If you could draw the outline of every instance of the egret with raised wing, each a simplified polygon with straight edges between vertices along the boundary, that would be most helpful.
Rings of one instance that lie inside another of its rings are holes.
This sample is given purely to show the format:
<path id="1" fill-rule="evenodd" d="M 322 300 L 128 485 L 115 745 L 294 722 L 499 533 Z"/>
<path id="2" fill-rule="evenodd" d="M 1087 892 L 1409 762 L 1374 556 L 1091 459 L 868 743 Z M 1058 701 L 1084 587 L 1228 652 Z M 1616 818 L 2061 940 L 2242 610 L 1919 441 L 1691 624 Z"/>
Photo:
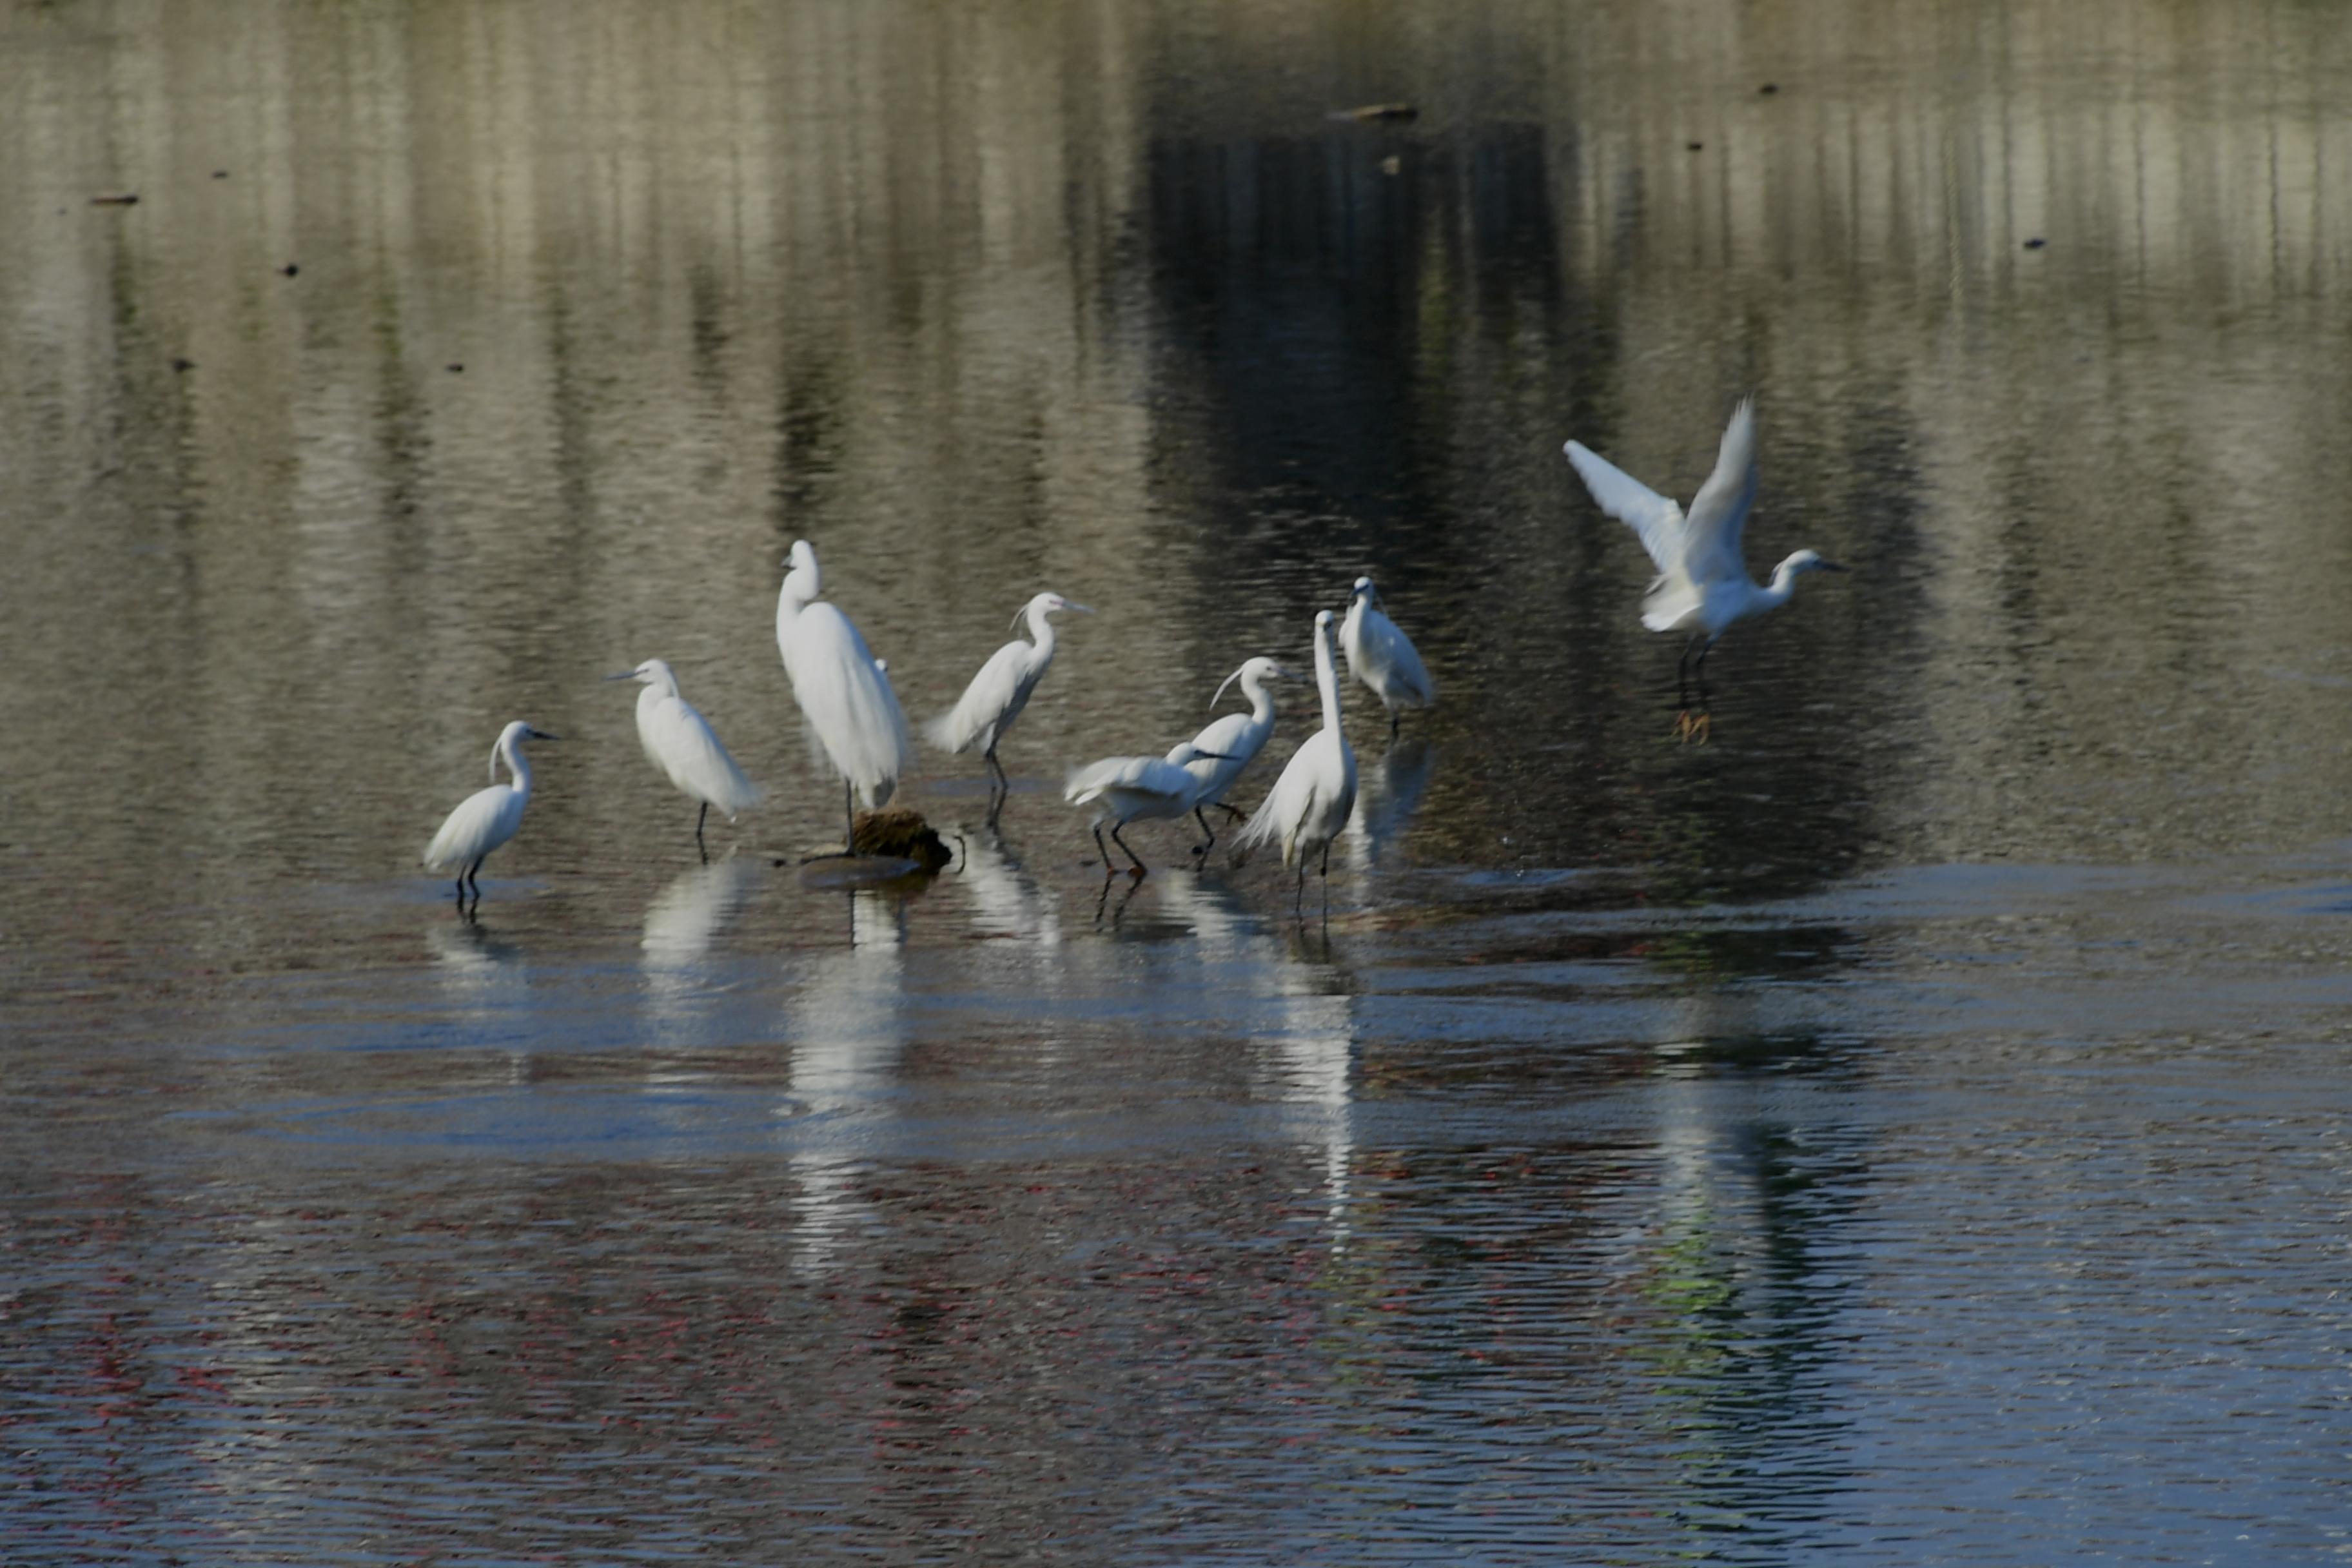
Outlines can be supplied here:
<path id="1" fill-rule="evenodd" d="M 1357 786 L 1357 763 L 1342 727 L 1339 691 L 1332 643 L 1334 616 L 1328 610 L 1318 612 L 1315 623 L 1315 663 L 1324 725 L 1293 753 L 1272 791 L 1236 837 L 1236 848 L 1243 851 L 1279 837 L 1286 866 L 1298 868 L 1295 907 L 1303 900 L 1303 880 L 1307 860 L 1319 853 L 1327 902 L 1329 846 L 1346 825 L 1353 808 Z"/>
<path id="2" fill-rule="evenodd" d="M 1245 815 L 1223 803 L 1223 796 L 1270 739 L 1276 718 L 1274 700 L 1265 682 L 1293 678 L 1288 670 L 1271 658 L 1257 657 L 1248 660 L 1223 682 L 1213 698 L 1212 708 L 1236 681 L 1252 707 L 1248 713 L 1227 714 L 1210 722 L 1191 742 L 1201 755 L 1186 766 L 1198 782 L 1191 806 L 1206 837 L 1193 853 L 1205 857 L 1216 839 L 1202 809 L 1213 805 L 1239 819 Z"/>
<path id="3" fill-rule="evenodd" d="M 1379 591 L 1370 576 L 1360 576 L 1355 581 L 1339 637 L 1351 675 L 1380 698 L 1390 717 L 1391 737 L 1398 731 L 1401 709 L 1428 707 L 1434 701 L 1434 685 L 1412 640 L 1384 614 Z"/>
<path id="4" fill-rule="evenodd" d="M 870 809 L 887 804 L 913 758 L 906 718 L 880 661 L 874 657 L 856 626 L 835 605 L 819 601 L 823 583 L 814 552 L 804 539 L 793 544 L 778 601 L 776 626 L 778 647 L 796 700 L 845 783 L 845 812 L 854 831 L 853 794 Z"/>
<path id="5" fill-rule="evenodd" d="M 1811 570 L 1845 570 L 1810 549 L 1797 551 L 1778 563 L 1767 586 L 1751 580 L 1742 554 L 1742 535 L 1759 484 L 1753 396 L 1741 400 L 1725 429 L 1714 471 L 1695 497 L 1687 515 L 1676 502 L 1649 489 L 1574 440 L 1565 443 L 1565 454 L 1602 510 L 1633 528 L 1658 571 L 1643 598 L 1643 623 L 1654 631 L 1688 634 L 1677 668 L 1678 736 L 1704 743 L 1711 728 L 1703 666 L 1713 643 L 1735 622 L 1786 604 L 1798 576 Z M 1688 687 L 1695 677 L 1699 690 L 1699 711 L 1691 712 Z"/>
<path id="6" fill-rule="evenodd" d="M 561 737 L 535 730 L 525 721 L 515 721 L 505 726 L 490 752 L 489 770 L 492 784 L 470 795 L 450 813 L 425 852 L 421 861 L 427 869 L 458 868 L 456 892 L 462 910 L 469 885 L 478 906 L 480 895 L 477 875 L 487 856 L 511 839 L 520 825 L 532 786 L 532 773 L 520 747 L 524 740 L 555 741 Z M 500 761 L 508 767 L 512 782 L 503 784 L 496 782 Z"/>
<path id="7" fill-rule="evenodd" d="M 1092 828 L 1108 877 L 1114 867 L 1101 836 L 1104 822 L 1111 823 L 1111 836 L 1131 862 L 1131 875 L 1139 878 L 1148 870 L 1118 831 L 1130 820 L 1179 817 L 1191 808 L 1199 783 L 1187 765 L 1204 757 L 1223 761 L 1188 741 L 1174 746 L 1164 757 L 1124 756 L 1106 758 L 1070 772 L 1066 786 L 1066 799 L 1075 805 L 1097 805 Z"/>
<path id="8" fill-rule="evenodd" d="M 978 743 L 992 777 L 987 821 L 995 824 L 1010 785 L 997 757 L 997 746 L 1023 710 L 1056 654 L 1056 633 L 1049 616 L 1059 612 L 1091 614 L 1090 607 L 1070 602 L 1057 594 L 1045 591 L 1034 596 L 1013 618 L 1015 626 L 1025 616 L 1034 641 L 1013 640 L 1003 645 L 983 664 L 953 708 L 927 723 L 926 735 L 937 748 L 957 754 Z"/>
<path id="9" fill-rule="evenodd" d="M 705 859 L 709 858 L 703 831 L 709 810 L 715 805 L 733 822 L 741 811 L 760 802 L 762 792 L 745 775 L 701 713 L 683 700 L 671 667 L 661 658 L 650 658 L 627 670 L 606 677 L 606 680 L 635 680 L 644 684 L 635 710 L 637 732 L 646 755 L 677 789 L 701 803 L 695 837 Z"/>

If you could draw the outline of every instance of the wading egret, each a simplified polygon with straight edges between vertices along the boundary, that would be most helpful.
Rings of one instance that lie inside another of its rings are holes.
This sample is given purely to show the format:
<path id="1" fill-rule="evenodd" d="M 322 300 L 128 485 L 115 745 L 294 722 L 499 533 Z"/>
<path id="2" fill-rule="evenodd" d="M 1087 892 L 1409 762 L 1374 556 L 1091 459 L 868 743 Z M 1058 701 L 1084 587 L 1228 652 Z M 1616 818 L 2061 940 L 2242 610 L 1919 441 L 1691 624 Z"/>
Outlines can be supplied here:
<path id="1" fill-rule="evenodd" d="M 695 838 L 708 859 L 702 834 L 709 809 L 715 805 L 733 822 L 740 811 L 759 803 L 762 793 L 741 771 L 702 715 L 682 699 L 671 667 L 662 659 L 651 658 L 628 670 L 606 677 L 607 681 L 635 679 L 644 684 L 635 709 L 636 728 L 646 755 L 680 792 L 700 802 Z"/>
<path id="2" fill-rule="evenodd" d="M 926 724 L 926 735 L 937 748 L 958 754 L 979 743 L 991 775 L 988 822 L 994 824 L 1010 785 L 996 755 L 998 744 L 1014 722 L 1055 658 L 1057 637 L 1049 616 L 1058 612 L 1092 613 L 1089 607 L 1070 602 L 1055 593 L 1045 592 L 1034 595 L 1013 618 L 1015 626 L 1025 616 L 1034 641 L 1013 640 L 1001 647 L 982 667 L 953 708 Z"/>
<path id="3" fill-rule="evenodd" d="M 1315 663 L 1324 725 L 1292 755 L 1272 791 L 1239 833 L 1235 847 L 1242 851 L 1280 837 L 1286 868 L 1296 865 L 1298 879 L 1295 905 L 1303 899 L 1303 879 L 1307 859 L 1320 853 L 1327 900 L 1329 846 L 1349 820 L 1357 788 L 1357 763 L 1342 727 L 1339 692 L 1332 641 L 1334 616 L 1328 610 L 1318 613 L 1315 623 Z"/>
<path id="4" fill-rule="evenodd" d="M 1390 716 L 1391 737 L 1398 732 L 1400 709 L 1428 707 L 1434 700 L 1434 686 L 1412 643 L 1382 611 L 1378 590 L 1370 576 L 1360 576 L 1355 581 L 1339 637 L 1351 675 L 1380 698 Z"/>
<path id="5" fill-rule="evenodd" d="M 1147 868 L 1120 835 L 1119 828 L 1136 819 L 1179 817 L 1190 808 L 1199 783 L 1187 765 L 1207 755 L 1189 740 L 1172 748 L 1164 757 L 1126 756 L 1106 758 L 1072 771 L 1066 783 L 1066 799 L 1073 805 L 1097 805 L 1092 828 L 1108 877 L 1114 868 L 1101 839 L 1104 822 L 1111 823 L 1111 837 L 1130 860 L 1133 876 L 1144 876 Z"/>
<path id="6" fill-rule="evenodd" d="M 1643 598 L 1643 622 L 1651 631 L 1689 634 L 1677 665 L 1678 735 L 1705 742 L 1710 725 L 1703 666 L 1714 642 L 1736 621 L 1778 607 L 1792 595 L 1796 577 L 1810 570 L 1845 570 L 1809 549 L 1797 551 L 1776 565 L 1768 586 L 1759 586 L 1749 577 L 1742 552 L 1742 534 L 1759 485 L 1753 396 L 1738 403 L 1722 437 L 1716 467 L 1685 513 L 1675 501 L 1652 490 L 1574 440 L 1565 443 L 1565 454 L 1602 510 L 1633 528 L 1658 571 Z M 1694 676 L 1699 689 L 1699 712 L 1691 712 L 1687 688 Z"/>
<path id="7" fill-rule="evenodd" d="M 851 792 L 870 809 L 886 804 L 911 763 L 912 747 L 905 716 L 880 661 L 874 657 L 854 623 L 836 605 L 818 601 L 823 587 L 815 552 L 804 539 L 793 544 L 778 601 L 776 626 L 778 647 L 796 700 L 845 781 L 845 816 L 855 825 Z"/>
<path id="8" fill-rule="evenodd" d="M 525 740 L 556 741 L 561 737 L 538 731 L 520 720 L 506 724 L 491 751 L 488 767 L 492 784 L 470 795 L 450 813 L 425 852 L 421 861 L 427 869 L 459 868 L 456 885 L 461 908 L 470 883 L 476 904 L 480 895 L 476 875 L 487 856 L 511 839 L 520 825 L 531 791 L 532 773 L 520 744 Z M 512 777 L 509 784 L 495 783 L 501 758 Z"/>
<path id="9" fill-rule="evenodd" d="M 1292 678 L 1290 672 L 1270 658 L 1251 658 L 1221 685 L 1212 701 L 1213 709 L 1226 689 L 1238 682 L 1252 709 L 1247 714 L 1229 714 L 1211 721 L 1191 742 L 1203 756 L 1186 765 L 1197 782 L 1192 808 L 1207 838 L 1194 852 L 1205 857 L 1216 838 L 1202 809 L 1214 805 L 1238 819 L 1244 814 L 1223 803 L 1223 796 L 1270 738 L 1276 720 L 1274 701 L 1264 682 Z"/>

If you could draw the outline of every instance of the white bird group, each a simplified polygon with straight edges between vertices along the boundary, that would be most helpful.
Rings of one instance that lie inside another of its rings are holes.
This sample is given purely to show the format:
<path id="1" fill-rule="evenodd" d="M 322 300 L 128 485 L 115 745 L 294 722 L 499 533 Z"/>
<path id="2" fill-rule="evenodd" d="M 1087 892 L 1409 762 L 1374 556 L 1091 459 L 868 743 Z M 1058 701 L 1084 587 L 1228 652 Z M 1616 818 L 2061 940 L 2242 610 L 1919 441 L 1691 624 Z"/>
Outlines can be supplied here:
<path id="1" fill-rule="evenodd" d="M 1808 549 L 1789 555 L 1761 587 L 1748 576 L 1740 539 L 1758 489 L 1754 407 L 1749 398 L 1738 404 L 1723 436 L 1715 468 L 1686 512 L 1572 439 L 1564 452 L 1602 510 L 1633 527 L 1658 569 L 1644 598 L 1643 620 L 1652 630 L 1689 634 L 1677 666 L 1679 735 L 1704 742 L 1709 729 L 1704 667 L 1708 649 L 1732 623 L 1786 603 L 1803 572 L 1843 569 Z M 1307 862 L 1318 858 L 1327 878 L 1330 843 L 1347 825 L 1357 793 L 1357 762 L 1344 732 L 1334 637 L 1353 678 L 1378 697 L 1396 734 L 1402 710 L 1431 706 L 1436 688 L 1412 641 L 1384 612 L 1376 584 L 1367 576 L 1355 579 L 1343 621 L 1326 609 L 1315 616 L 1313 656 L 1323 727 L 1299 747 L 1236 837 L 1237 852 L 1279 838 L 1286 868 L 1296 868 L 1301 899 Z M 853 847 L 857 802 L 874 810 L 888 803 L 914 761 L 909 728 L 887 671 L 847 615 L 824 599 L 815 551 L 803 540 L 792 545 L 775 611 L 777 647 L 796 702 L 843 784 Z M 1108 756 L 1068 773 L 1065 798 L 1095 810 L 1091 827 L 1110 875 L 1105 825 L 1138 878 L 1147 869 L 1119 830 L 1135 820 L 1194 816 L 1205 837 L 1193 852 L 1204 858 L 1217 837 L 1204 812 L 1213 806 L 1243 818 L 1223 798 L 1271 738 L 1276 713 L 1268 683 L 1294 678 L 1274 659 L 1250 658 L 1218 687 L 1212 707 L 1237 682 L 1250 711 L 1221 716 L 1163 755 Z M 1031 637 L 1006 642 L 986 660 L 952 707 L 924 726 L 931 743 L 952 754 L 978 747 L 989 774 L 988 822 L 993 827 L 1011 788 L 997 752 L 1056 656 L 1055 614 L 1091 612 L 1055 593 L 1039 593 L 1016 612 Z M 697 845 L 714 805 L 732 819 L 762 798 L 701 714 L 683 700 L 670 665 L 656 658 L 607 679 L 638 680 L 637 731 L 647 758 L 682 793 L 698 802 Z M 520 742 L 552 738 L 519 721 L 506 725 L 492 752 L 491 783 L 452 811 L 424 856 L 430 868 L 457 868 L 461 908 L 486 857 L 515 836 L 529 799 L 532 777 Z M 1687 688 L 1695 675 L 1700 700 L 1694 712 Z M 495 783 L 503 760 L 512 783 Z"/>

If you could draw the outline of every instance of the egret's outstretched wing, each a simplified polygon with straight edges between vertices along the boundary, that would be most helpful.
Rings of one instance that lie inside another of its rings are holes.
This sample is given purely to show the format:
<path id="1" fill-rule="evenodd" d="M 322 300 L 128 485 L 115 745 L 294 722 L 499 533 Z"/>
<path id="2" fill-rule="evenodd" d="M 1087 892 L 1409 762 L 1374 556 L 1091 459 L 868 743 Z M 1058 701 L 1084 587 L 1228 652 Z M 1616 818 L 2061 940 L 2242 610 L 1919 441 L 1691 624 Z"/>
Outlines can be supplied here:
<path id="1" fill-rule="evenodd" d="M 1723 435 L 1715 468 L 1693 501 L 1685 525 L 1684 570 L 1694 579 L 1703 582 L 1728 578 L 1746 579 L 1741 534 L 1759 486 L 1753 397 L 1743 398 L 1735 410 Z"/>
<path id="2" fill-rule="evenodd" d="M 1633 528 L 1660 573 L 1673 572 L 1680 565 L 1684 552 L 1684 515 L 1676 502 L 1653 490 L 1575 440 L 1565 443 L 1564 452 L 1601 510 Z"/>
<path id="3" fill-rule="evenodd" d="M 731 818 L 760 801 L 762 793 L 741 771 L 702 715 L 679 697 L 662 697 L 644 709 L 641 738 L 647 751 L 677 787 L 693 798 L 707 802 Z"/>
<path id="4" fill-rule="evenodd" d="M 1069 803 L 1083 805 L 1106 795 L 1153 797 L 1164 803 L 1180 803 L 1178 810 L 1189 803 L 1197 781 L 1184 767 L 1157 756 L 1108 757 L 1073 770 L 1066 778 L 1065 795 Z"/>

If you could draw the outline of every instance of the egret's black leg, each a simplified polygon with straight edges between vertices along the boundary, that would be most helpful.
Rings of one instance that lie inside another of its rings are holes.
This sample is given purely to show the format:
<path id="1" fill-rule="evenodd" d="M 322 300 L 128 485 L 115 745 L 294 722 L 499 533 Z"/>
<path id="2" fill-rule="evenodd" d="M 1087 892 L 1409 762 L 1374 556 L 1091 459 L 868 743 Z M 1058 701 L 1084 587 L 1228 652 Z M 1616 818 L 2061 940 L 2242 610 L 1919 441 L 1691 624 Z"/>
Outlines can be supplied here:
<path id="1" fill-rule="evenodd" d="M 1111 829 L 1111 837 L 1127 855 L 1132 865 L 1132 875 L 1139 878 L 1147 874 L 1147 868 L 1120 834 L 1119 827 L 1124 824 L 1114 824 Z"/>
<path id="2" fill-rule="evenodd" d="M 1391 740 L 1394 740 L 1398 734 L 1401 721 L 1401 714 L 1396 709 L 1391 709 L 1389 714 L 1391 721 Z"/>
<path id="3" fill-rule="evenodd" d="M 1232 818 L 1237 821 L 1246 820 L 1248 814 L 1222 801 L 1210 803 Z"/>
<path id="4" fill-rule="evenodd" d="M 695 837 L 703 863 L 708 863 L 708 855 L 707 845 L 704 838 L 704 829 L 709 809 L 709 804 L 706 800 L 702 805 L 698 813 Z"/>
<path id="5" fill-rule="evenodd" d="M 854 787 L 845 777 L 845 854 L 855 855 L 855 823 Z"/>
<path id="6" fill-rule="evenodd" d="M 1213 829 L 1209 826 L 1202 807 L 1196 805 L 1194 814 L 1206 836 L 1206 841 L 1195 847 L 1194 854 L 1204 858 L 1215 842 L 1215 836 Z"/>
<path id="7" fill-rule="evenodd" d="M 1699 743 L 1706 743 L 1711 729 L 1711 711 L 1710 696 L 1705 679 L 1705 664 L 1713 643 L 1711 637 L 1702 645 L 1694 670 L 1698 697 L 1698 710 L 1692 727 L 1692 737 Z"/>
<path id="8" fill-rule="evenodd" d="M 1093 823 L 1093 834 L 1106 870 L 1106 881 L 1112 875 L 1113 864 L 1107 847 L 1103 842 L 1100 819 Z"/>

